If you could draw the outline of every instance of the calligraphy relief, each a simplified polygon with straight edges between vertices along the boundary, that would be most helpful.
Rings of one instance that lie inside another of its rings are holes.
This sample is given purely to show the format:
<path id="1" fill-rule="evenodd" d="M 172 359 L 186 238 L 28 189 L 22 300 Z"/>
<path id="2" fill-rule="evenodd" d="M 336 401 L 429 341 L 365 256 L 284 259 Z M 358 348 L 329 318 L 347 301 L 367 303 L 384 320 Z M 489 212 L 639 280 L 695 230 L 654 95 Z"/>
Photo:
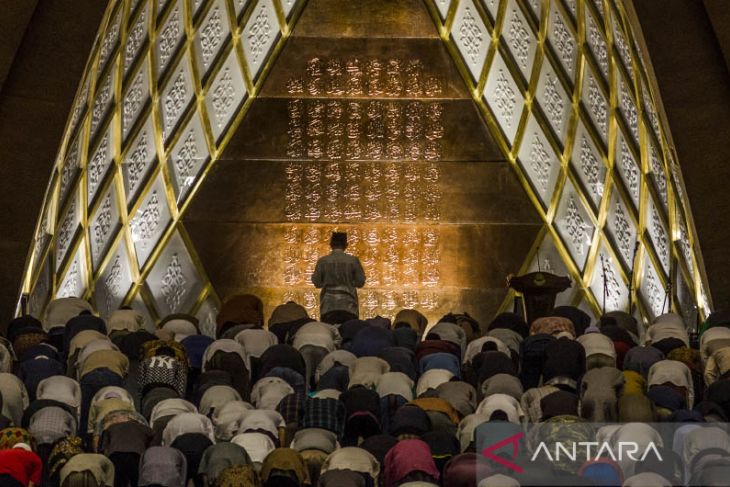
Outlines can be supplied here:
<path id="1" fill-rule="evenodd" d="M 606 292 L 607 309 L 616 310 L 620 310 L 621 289 L 616 272 L 612 266 L 607 264 L 604 268 L 604 277 Z"/>
<path id="2" fill-rule="evenodd" d="M 168 82 L 160 97 L 163 126 L 163 131 L 166 139 L 170 138 L 184 113 L 194 96 L 194 90 L 192 80 L 189 71 L 187 59 L 183 58 L 179 64 L 175 75 Z"/>
<path id="3" fill-rule="evenodd" d="M 649 230 L 654 246 L 656 252 L 665 271 L 669 272 L 671 254 L 670 252 L 668 235 L 660 216 L 655 206 L 652 203 L 648 220 L 650 221 Z"/>
<path id="4" fill-rule="evenodd" d="M 541 76 L 539 83 L 538 94 L 542 106 L 550 124 L 562 143 L 565 136 L 565 132 L 568 120 L 570 116 L 569 110 L 570 106 L 568 96 L 549 62 L 543 65 L 543 72 L 544 76 Z"/>
<path id="5" fill-rule="evenodd" d="M 437 74 L 427 70 L 420 59 L 384 58 L 368 58 L 352 57 L 344 59 L 321 57 L 314 57 L 307 61 L 305 72 L 288 80 L 286 88 L 289 94 L 322 97 L 326 96 L 419 97 L 433 97 L 441 94 L 443 84 Z"/>
<path id="6" fill-rule="evenodd" d="M 440 102 L 412 101 L 385 101 L 381 100 L 355 101 L 316 99 L 292 99 L 288 106 L 289 117 L 287 155 L 292 158 L 344 160 L 419 160 L 434 161 L 440 159 L 445 129 L 442 121 L 444 108 Z"/>
<path id="7" fill-rule="evenodd" d="M 79 262 L 74 260 L 57 295 L 57 298 L 77 297 L 80 279 Z"/>
<path id="8" fill-rule="evenodd" d="M 143 209 L 137 213 L 130 223 L 133 239 L 138 242 L 141 248 L 145 249 L 156 234 L 161 221 L 160 201 L 156 190 L 153 190 L 149 199 Z"/>
<path id="9" fill-rule="evenodd" d="M 214 88 L 212 102 L 216 117 L 216 123 L 218 128 L 222 128 L 224 124 L 228 121 L 235 96 L 235 91 L 232 82 L 232 77 L 230 73 L 230 68 L 224 67 L 223 73 L 216 87 Z"/>
<path id="10" fill-rule="evenodd" d="M 91 126 L 91 130 L 92 138 L 101 124 L 113 99 L 114 72 L 113 68 L 101 84 L 96 94 L 92 109 Z"/>
<path id="11" fill-rule="evenodd" d="M 114 18 L 111 20 L 101 46 L 99 55 L 100 59 L 99 65 L 101 70 L 105 66 L 111 54 L 114 49 L 119 38 L 121 15 L 122 8 L 118 8 Z"/>
<path id="12" fill-rule="evenodd" d="M 436 289 L 440 281 L 440 232 L 432 227 L 415 227 L 408 225 L 365 225 L 348 225 L 348 251 L 360 258 L 367 278 L 366 288 L 361 292 L 361 306 L 368 316 L 379 314 L 385 316 L 394 314 L 394 310 L 411 305 L 435 309 L 438 303 Z M 283 273 L 281 285 L 287 288 L 287 295 L 303 304 L 317 259 L 329 252 L 328 242 L 330 234 L 336 227 L 332 225 L 310 226 L 298 223 L 287 226 L 283 239 L 285 244 L 282 251 Z M 256 273 L 259 280 L 248 282 L 252 286 L 271 286 L 271 277 L 263 273 Z M 310 300 L 309 310 L 316 313 L 318 291 L 314 292 L 315 299 Z"/>
<path id="13" fill-rule="evenodd" d="M 318 258 L 328 252 L 329 233 L 346 223 L 350 251 L 361 259 L 367 278 L 366 288 L 360 293 L 363 314 L 391 315 L 398 307 L 415 306 L 433 310 L 439 305 L 435 288 L 441 283 L 440 231 L 437 225 L 441 218 L 441 170 L 437 162 L 441 159 L 445 132 L 443 103 L 426 99 L 441 94 L 441 81 L 426 70 L 420 59 L 313 58 L 307 62 L 304 72 L 288 80 L 286 89 L 294 97 L 288 101 L 287 156 L 292 159 L 285 164 L 284 218 L 287 223 L 276 259 L 263 254 L 251 256 L 247 284 L 256 287 L 271 287 L 271 274 L 264 269 L 268 262 L 284 263 L 278 285 L 285 289 L 282 299 L 295 299 L 316 315 L 319 293 L 312 289 L 310 279 Z M 367 96 L 379 99 L 363 100 Z"/>
<path id="14" fill-rule="evenodd" d="M 345 162 L 333 162 L 324 164 L 314 161 L 300 162 L 290 161 L 286 166 L 285 219 L 291 222 L 301 221 L 346 222 L 354 223 L 365 222 L 437 222 L 440 217 L 440 205 L 441 197 L 439 189 L 440 169 L 434 164 L 408 163 L 404 164 L 394 163 L 380 164 L 372 162 L 353 163 Z M 352 191 L 354 185 L 358 190 Z"/>
<path id="15" fill-rule="evenodd" d="M 634 77 L 631 49 L 627 41 L 620 25 L 620 20 L 614 14 L 612 21 L 614 38 L 613 40 L 616 47 L 623 62 L 624 66 L 627 70 L 630 77 Z"/>

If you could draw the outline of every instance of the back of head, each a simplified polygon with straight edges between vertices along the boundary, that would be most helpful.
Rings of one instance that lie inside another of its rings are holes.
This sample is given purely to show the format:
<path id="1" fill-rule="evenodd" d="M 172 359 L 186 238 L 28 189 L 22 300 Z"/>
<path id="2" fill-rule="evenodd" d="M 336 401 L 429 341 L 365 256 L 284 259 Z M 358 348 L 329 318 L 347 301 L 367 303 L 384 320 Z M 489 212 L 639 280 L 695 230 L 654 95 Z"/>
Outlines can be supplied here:
<path id="1" fill-rule="evenodd" d="M 336 249 L 342 249 L 342 250 L 346 249 L 348 244 L 347 237 L 347 233 L 343 232 L 333 232 L 331 236 L 330 243 L 331 248 Z"/>

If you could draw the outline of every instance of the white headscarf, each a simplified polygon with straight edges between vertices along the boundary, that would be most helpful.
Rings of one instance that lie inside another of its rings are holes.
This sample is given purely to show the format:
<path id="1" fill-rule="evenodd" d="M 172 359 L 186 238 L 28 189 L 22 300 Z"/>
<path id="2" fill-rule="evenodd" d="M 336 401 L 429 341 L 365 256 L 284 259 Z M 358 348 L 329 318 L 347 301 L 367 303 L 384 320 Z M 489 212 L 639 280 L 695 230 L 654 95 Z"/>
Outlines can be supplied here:
<path id="1" fill-rule="evenodd" d="M 663 446 L 663 441 L 661 435 L 652 427 L 648 424 L 642 423 L 626 423 L 614 429 L 608 440 L 616 452 L 621 442 L 635 442 L 638 446 L 638 451 L 644 453 L 651 442 L 658 449 Z M 626 476 L 633 475 L 635 470 L 635 461 L 630 458 L 629 455 L 625 455 L 617 461 Z M 602 441 L 597 438 L 599 442 Z"/>
<path id="2" fill-rule="evenodd" d="M 496 474 L 488 477 L 484 479 L 479 482 L 477 487 L 520 487 L 521 484 L 515 479 L 511 477 L 507 476 L 503 474 Z"/>
<path id="3" fill-rule="evenodd" d="M 430 389 L 435 389 L 442 383 L 450 381 L 454 376 L 453 372 L 443 369 L 430 369 L 422 374 L 419 379 L 416 388 L 416 396 L 419 396 Z"/>
<path id="4" fill-rule="evenodd" d="M 294 336 L 292 344 L 297 350 L 306 345 L 311 345 L 325 348 L 329 353 L 336 349 L 341 343 L 341 338 L 336 327 L 325 323 L 317 322 L 312 321 L 299 328 Z"/>
<path id="5" fill-rule="evenodd" d="M 724 344 L 730 343 L 730 328 L 721 326 L 719 327 L 714 327 L 707 330 L 701 335 L 699 348 L 702 362 L 704 365 L 715 350 L 712 342 L 721 342 Z"/>
<path id="6" fill-rule="evenodd" d="M 656 318 L 646 331 L 644 338 L 646 344 L 654 343 L 667 338 L 675 338 L 681 340 L 685 346 L 689 347 L 689 339 L 687 329 L 685 324 L 681 317 L 675 313 L 667 313 Z"/>
<path id="7" fill-rule="evenodd" d="M 251 432 L 247 432 L 236 435 L 231 439 L 231 443 L 239 445 L 245 449 L 254 464 L 260 464 L 264 461 L 268 454 L 276 448 L 274 441 L 267 435 L 263 433 Z"/>
<path id="8" fill-rule="evenodd" d="M 47 331 L 55 327 L 64 327 L 70 319 L 77 316 L 85 311 L 93 313 L 93 309 L 89 303 L 82 299 L 74 297 L 67 297 L 53 300 L 47 305 L 42 322 L 44 330 Z"/>
<path id="9" fill-rule="evenodd" d="M 600 333 L 589 333 L 580 336 L 576 339 L 583 347 L 585 349 L 586 357 L 597 354 L 607 355 L 615 360 L 617 355 L 613 341 L 607 336 Z"/>
<path id="10" fill-rule="evenodd" d="M 268 410 L 248 410 L 239 416 L 236 427 L 236 433 L 244 433 L 254 431 L 266 431 L 274 438 L 278 438 L 280 429 L 285 427 L 286 423 L 281 414 L 276 411 Z"/>
<path id="11" fill-rule="evenodd" d="M 202 372 L 206 372 L 206 365 L 216 352 L 221 351 L 228 353 L 235 353 L 239 355 L 246 365 L 250 374 L 250 365 L 249 360 L 243 347 L 240 343 L 232 339 L 218 339 L 210 344 L 206 349 L 203 355 L 202 362 Z"/>
<path id="12" fill-rule="evenodd" d="M 498 338 L 490 336 L 484 336 L 471 341 L 467 346 L 463 361 L 464 364 L 470 363 L 476 355 L 480 353 L 485 343 L 494 343 L 498 351 L 502 352 L 509 357 L 511 356 L 510 350 L 504 342 Z"/>
<path id="13" fill-rule="evenodd" d="M 526 416 L 518 400 L 507 394 L 496 393 L 487 397 L 481 402 L 477 408 L 476 413 L 489 417 L 496 411 L 503 411 L 510 422 L 519 424 L 526 420 Z"/>
<path id="14" fill-rule="evenodd" d="M 653 472 L 644 472 L 625 479 L 622 487 L 672 487 L 672 483 L 662 476 Z"/>
<path id="15" fill-rule="evenodd" d="M 211 411 L 231 401 L 241 401 L 242 399 L 239 393 L 231 387 L 227 385 L 217 385 L 207 388 L 202 397 L 201 396 L 199 411 L 207 417 Z"/>
<path id="16" fill-rule="evenodd" d="M 376 386 L 376 390 L 381 398 L 387 395 L 393 394 L 402 396 L 406 401 L 410 401 L 414 399 L 413 389 L 414 385 L 413 380 L 405 374 L 401 372 L 389 372 L 382 375 Z"/>
<path id="17" fill-rule="evenodd" d="M 172 418 L 167 424 L 162 435 L 162 446 L 171 446 L 178 437 L 184 434 L 197 433 L 205 435 L 213 443 L 215 443 L 214 427 L 209 418 L 199 413 L 181 413 Z"/>
<path id="18" fill-rule="evenodd" d="M 315 372 L 315 381 L 319 381 L 320 377 L 324 375 L 328 371 L 338 363 L 347 367 L 350 368 L 357 358 L 354 354 L 348 351 L 339 349 L 331 352 L 324 356 L 318 365 Z"/>
<path id="19" fill-rule="evenodd" d="M 12 365 L 14 359 L 9 347 L 4 344 L 5 343 L 0 343 L 0 373 L 8 373 L 12 372 Z"/>
<path id="20" fill-rule="evenodd" d="M 674 360 L 662 360 L 653 364 L 649 370 L 647 377 L 647 388 L 668 382 L 680 387 L 687 388 L 687 408 L 692 410 L 694 403 L 694 391 L 693 382 L 690 369 L 682 362 Z"/>
<path id="21" fill-rule="evenodd" d="M 278 337 L 268 330 L 256 328 L 242 330 L 234 336 L 234 340 L 241 344 L 244 348 L 245 352 L 248 357 L 259 357 L 271 346 L 278 344 Z"/>
<path id="22" fill-rule="evenodd" d="M 706 385 L 710 385 L 720 379 L 721 376 L 730 371 L 730 347 L 724 347 L 717 350 L 709 357 L 705 365 L 704 374 L 704 380 Z"/>
<path id="23" fill-rule="evenodd" d="M 107 323 L 108 333 L 124 330 L 131 332 L 135 332 L 145 328 L 145 320 L 143 315 L 136 310 L 132 309 L 120 309 L 112 312 L 109 316 Z"/>
<path id="24" fill-rule="evenodd" d="M 195 405 L 183 399 L 177 398 L 168 398 L 170 399 L 165 399 L 156 404 L 152 410 L 150 417 L 150 424 L 152 424 L 162 417 L 173 416 L 184 413 L 197 413 L 198 411 Z"/>
<path id="25" fill-rule="evenodd" d="M 282 399 L 290 394 L 295 392 L 291 385 L 284 380 L 278 377 L 265 377 L 258 380 L 254 385 L 251 391 L 251 401 L 257 409 L 271 410 L 275 410 Z"/>
<path id="26" fill-rule="evenodd" d="M 350 470 L 366 474 L 377 482 L 380 471 L 380 467 L 379 463 L 374 456 L 364 449 L 356 447 L 344 447 L 333 451 L 325 460 L 321 468 L 322 474 L 330 470 Z"/>
<path id="27" fill-rule="evenodd" d="M 254 407 L 245 401 L 231 401 L 215 409 L 212 419 L 215 429 L 215 435 L 218 440 L 223 441 L 229 441 L 237 432 L 239 418 Z"/>
<path id="28" fill-rule="evenodd" d="M 383 374 L 390 371 L 390 364 L 381 358 L 368 356 L 369 357 L 361 357 L 355 360 L 350 368 L 350 379 L 348 389 L 356 385 L 363 385 L 370 388 L 375 387 Z"/>
<path id="29" fill-rule="evenodd" d="M 427 330 L 427 334 L 437 334 L 441 340 L 449 342 L 459 346 L 463 358 L 467 345 L 467 341 L 466 334 L 463 328 L 455 323 L 443 322 L 439 322 L 429 329 Z"/>
<path id="30" fill-rule="evenodd" d="M 24 384 L 16 375 L 9 373 L 0 373 L 0 392 L 2 395 L 2 414 L 11 420 L 14 425 L 20 425 L 25 410 L 29 404 L 29 397 Z"/>
<path id="31" fill-rule="evenodd" d="M 76 380 L 66 376 L 57 375 L 44 379 L 37 384 L 36 395 L 37 399 L 48 399 L 61 402 L 69 406 L 79 412 L 82 398 L 80 386 Z"/>
<path id="32" fill-rule="evenodd" d="M 694 429 L 687 434 L 683 443 L 682 459 L 685 465 L 690 466 L 693 460 L 697 454 L 704 450 L 711 449 L 719 449 L 726 452 L 730 451 L 730 438 L 724 430 L 718 427 L 710 426 L 705 426 Z"/>
<path id="33" fill-rule="evenodd" d="M 489 421 L 489 416 L 479 413 L 474 413 L 463 418 L 459 424 L 457 430 L 457 436 L 459 440 L 462 452 L 464 452 L 474 440 L 474 433 L 477 427 L 481 424 Z"/>

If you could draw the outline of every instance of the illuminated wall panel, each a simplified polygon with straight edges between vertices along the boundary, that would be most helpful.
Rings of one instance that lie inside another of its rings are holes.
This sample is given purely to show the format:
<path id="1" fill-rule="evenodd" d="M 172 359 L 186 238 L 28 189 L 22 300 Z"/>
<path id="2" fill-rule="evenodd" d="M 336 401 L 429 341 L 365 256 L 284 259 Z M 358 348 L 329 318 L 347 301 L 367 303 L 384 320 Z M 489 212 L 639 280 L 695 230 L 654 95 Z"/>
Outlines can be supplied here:
<path id="1" fill-rule="evenodd" d="M 642 57 L 636 35 L 620 0 L 423 0 L 486 125 L 544 226 L 519 272 L 539 269 L 570 275 L 575 286 L 559 297 L 560 304 L 575 304 L 596 316 L 603 309 L 633 309 L 647 319 L 669 309 L 669 301 L 688 318 L 709 313 L 708 293 L 679 169 L 653 85 L 649 60 Z M 123 303 L 141 310 L 151 322 L 170 312 L 195 312 L 209 334 L 220 302 L 181 220 L 202 183 L 261 90 L 261 86 L 307 2 L 292 0 L 111 0 L 77 92 L 30 250 L 21 292 L 28 294 L 30 311 L 38 316 L 53 297 L 76 295 L 91 299 L 103 317 Z M 364 314 L 389 313 L 401 305 L 437 309 L 444 277 L 439 262 L 439 225 L 448 213 L 442 195 L 444 168 L 438 164 L 449 125 L 438 105 L 427 100 L 439 94 L 438 73 L 422 73 L 417 102 L 386 102 L 392 85 L 358 92 L 357 83 L 318 85 L 317 72 L 392 69 L 388 58 L 380 65 L 333 64 L 321 59 L 308 61 L 305 73 L 288 83 L 284 220 L 280 236 L 283 280 L 290 288 L 275 299 L 295 298 L 315 312 L 317 291 L 307 287 L 307 277 L 331 230 L 341 223 L 358 223 L 352 242 L 375 284 L 361 296 Z M 390 138 L 389 144 L 370 144 L 367 123 L 369 115 L 414 135 Z M 361 99 L 345 105 L 310 99 L 343 94 Z M 344 144 L 327 135 L 345 126 L 354 131 Z M 266 279 L 260 266 L 248 269 L 252 282 Z M 418 67 L 396 59 L 406 76 Z M 362 101 L 369 97 L 381 98 L 377 103 Z M 408 282 L 412 289 L 395 291 Z M 355 165 L 343 161 L 367 159 Z"/>
<path id="2" fill-rule="evenodd" d="M 220 151 L 238 116 L 247 109 L 241 105 L 259 89 L 261 75 L 296 21 L 302 0 L 213 0 L 111 0 L 79 87 L 47 193 L 24 279 L 23 291 L 29 294 L 29 311 L 39 317 L 50 299 L 63 296 L 78 296 L 90 299 L 103 317 L 124 303 L 144 312 L 149 323 L 171 312 L 197 312 L 209 334 L 214 327 L 211 321 L 220 300 L 211 286 L 180 221 L 183 207 Z"/>
<path id="3" fill-rule="evenodd" d="M 629 301 L 647 319 L 669 310 L 669 301 L 691 321 L 709 312 L 705 278 L 698 264 L 698 251 L 679 171 L 651 82 L 650 62 L 641 55 L 637 35 L 620 0 L 483 0 L 475 5 L 470 0 L 430 1 L 432 16 L 462 71 L 463 76 L 495 137 L 499 138 L 525 188 L 545 223 L 548 236 L 536 243 L 523 270 L 537 270 L 537 254 L 546 255 L 543 267 L 569 273 L 580 289 L 574 303 L 594 309 L 629 309 Z M 482 72 L 464 52 L 483 51 L 485 41 L 490 44 Z M 490 25 L 490 30 L 468 37 L 472 44 L 465 44 L 464 32 L 476 32 L 481 25 Z M 525 99 L 529 115 L 520 119 L 516 114 Z M 464 9 L 479 12 L 479 18 L 465 20 Z M 550 264 L 558 253 L 567 267 Z"/>

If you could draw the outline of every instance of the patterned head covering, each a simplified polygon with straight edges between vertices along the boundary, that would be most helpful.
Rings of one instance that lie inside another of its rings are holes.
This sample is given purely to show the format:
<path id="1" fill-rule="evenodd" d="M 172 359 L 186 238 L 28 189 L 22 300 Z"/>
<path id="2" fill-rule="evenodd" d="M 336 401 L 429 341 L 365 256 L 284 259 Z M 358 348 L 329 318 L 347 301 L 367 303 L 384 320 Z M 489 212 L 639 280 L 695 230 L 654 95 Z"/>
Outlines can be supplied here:
<path id="1" fill-rule="evenodd" d="M 42 330 L 29 330 L 15 338 L 12 345 L 16 355 L 19 357 L 23 355 L 25 351 L 34 346 L 44 342 L 48 339 L 47 333 Z"/>
<path id="2" fill-rule="evenodd" d="M 283 472 L 292 473 L 296 478 L 299 485 L 310 485 L 309 474 L 308 470 L 303 458 L 296 450 L 289 448 L 277 448 L 267 455 L 263 463 L 261 470 L 261 478 L 268 483 L 276 477 L 278 471 Z"/>
<path id="3" fill-rule="evenodd" d="M 33 437 L 26 429 L 13 427 L 0 430 L 0 450 L 13 448 L 13 446 L 19 443 L 24 443 L 30 445 L 33 449 L 35 446 L 35 442 Z"/>
<path id="4" fill-rule="evenodd" d="M 533 322 L 530 328 L 530 335 L 541 334 L 556 335 L 563 332 L 569 333 L 572 337 L 576 336 L 574 325 L 569 319 L 562 317 L 552 316 L 550 317 L 545 317 L 539 318 Z"/>
<path id="5" fill-rule="evenodd" d="M 216 487 L 261 487 L 261 480 L 252 465 L 234 465 L 236 466 L 231 466 L 222 471 L 215 484 Z"/>
<path id="6" fill-rule="evenodd" d="M 57 473 L 59 473 L 62 467 L 74 456 L 81 453 L 84 453 L 82 439 L 76 436 L 69 436 L 58 441 L 53 447 L 49 456 L 48 463 L 48 468 L 49 476 L 52 477 Z"/>

